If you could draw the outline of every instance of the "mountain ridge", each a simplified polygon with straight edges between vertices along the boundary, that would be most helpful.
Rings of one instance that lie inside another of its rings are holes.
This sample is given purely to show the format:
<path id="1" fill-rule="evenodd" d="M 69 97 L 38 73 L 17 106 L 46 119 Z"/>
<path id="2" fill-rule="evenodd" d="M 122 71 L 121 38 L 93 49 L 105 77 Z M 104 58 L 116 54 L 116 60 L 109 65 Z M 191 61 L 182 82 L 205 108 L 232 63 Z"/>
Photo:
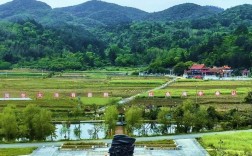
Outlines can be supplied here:
<path id="1" fill-rule="evenodd" d="M 190 19 L 201 18 L 209 17 L 213 15 L 217 14 L 225 10 L 223 9 L 212 6 L 211 7 L 207 6 L 203 6 L 192 3 L 186 3 L 182 4 L 179 4 L 159 12 L 156 12 L 152 14 L 145 18 L 148 20 L 163 21 L 173 21 Z"/>
<path id="2" fill-rule="evenodd" d="M 134 21 L 157 20 L 163 21 L 184 20 L 190 18 L 199 18 L 206 17 L 207 12 L 210 16 L 220 12 L 221 9 L 211 6 L 212 10 L 210 7 L 206 7 L 191 3 L 187 3 L 171 7 L 163 11 L 153 13 L 149 13 L 136 8 L 122 6 L 112 3 L 102 1 L 94 0 L 89 1 L 77 5 L 59 8 L 52 9 L 48 4 L 35 0 L 13 0 L 13 1 L 0 5 L 0 17 L 7 20 L 21 18 L 33 18 L 43 23 L 43 24 L 50 25 L 47 21 L 51 21 L 51 25 L 52 24 L 55 24 L 54 20 L 60 23 L 77 24 L 85 26 L 83 27 L 98 26 L 107 26 L 114 25 L 131 23 Z M 180 10 L 189 5 L 189 4 L 195 8 L 197 5 L 198 11 L 194 12 L 192 16 L 186 16 L 182 15 L 183 13 L 178 13 Z M 179 15 L 181 17 L 176 17 Z"/>

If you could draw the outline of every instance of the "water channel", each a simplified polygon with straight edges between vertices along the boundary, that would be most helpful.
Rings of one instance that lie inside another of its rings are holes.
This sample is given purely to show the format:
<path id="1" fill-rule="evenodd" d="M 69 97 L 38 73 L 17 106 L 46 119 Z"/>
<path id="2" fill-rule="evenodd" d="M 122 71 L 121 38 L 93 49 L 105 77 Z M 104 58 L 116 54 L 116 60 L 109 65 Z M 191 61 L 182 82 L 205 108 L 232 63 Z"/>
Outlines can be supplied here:
<path id="1" fill-rule="evenodd" d="M 51 140 L 55 141 L 64 140 L 71 140 L 90 139 L 101 139 L 105 138 L 105 133 L 106 135 L 105 128 L 106 130 L 105 125 L 104 123 L 85 123 L 79 122 L 81 123 L 72 123 L 68 125 L 64 123 L 60 124 L 55 124 L 55 128 L 56 128 L 55 132 L 55 136 L 51 136 L 46 139 L 51 141 Z M 140 127 L 142 128 L 136 129 L 132 133 L 136 136 L 145 136 L 162 135 L 162 133 L 160 129 L 162 125 L 161 124 L 153 123 L 145 123 Z M 172 125 L 172 126 L 167 128 L 167 132 L 170 134 L 174 134 L 175 133 L 176 125 Z"/>

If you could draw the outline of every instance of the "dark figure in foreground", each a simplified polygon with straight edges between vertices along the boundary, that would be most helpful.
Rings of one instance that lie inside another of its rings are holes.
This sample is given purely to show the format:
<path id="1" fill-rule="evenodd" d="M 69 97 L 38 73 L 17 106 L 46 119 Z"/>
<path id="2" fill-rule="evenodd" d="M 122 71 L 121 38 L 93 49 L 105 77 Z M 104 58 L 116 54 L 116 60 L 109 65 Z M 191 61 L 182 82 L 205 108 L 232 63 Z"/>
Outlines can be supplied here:
<path id="1" fill-rule="evenodd" d="M 135 146 L 134 144 L 136 139 L 134 138 L 129 137 L 125 135 L 115 135 L 112 142 L 111 148 L 109 150 L 110 156 L 133 156 L 134 150 L 134 146 Z"/>

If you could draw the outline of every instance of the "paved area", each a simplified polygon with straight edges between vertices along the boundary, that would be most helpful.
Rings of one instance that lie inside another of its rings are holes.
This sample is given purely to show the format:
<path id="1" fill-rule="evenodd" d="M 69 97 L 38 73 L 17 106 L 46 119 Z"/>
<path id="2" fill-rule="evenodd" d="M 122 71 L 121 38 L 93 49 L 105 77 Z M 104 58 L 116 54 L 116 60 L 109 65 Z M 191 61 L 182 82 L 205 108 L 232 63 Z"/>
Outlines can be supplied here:
<path id="1" fill-rule="evenodd" d="M 179 140 L 175 140 L 177 144 L 181 146 L 181 149 L 177 150 L 147 150 L 144 148 L 135 148 L 134 152 L 134 156 L 184 156 L 208 156 L 208 153 L 199 145 L 195 139 L 177 139 Z M 34 153 L 30 156 L 108 156 L 108 149 L 110 148 L 98 148 L 94 150 L 85 150 L 87 151 L 81 150 L 78 151 L 70 150 L 67 151 L 61 150 L 60 151 L 58 147 L 42 147 L 37 150 L 33 152 Z"/>
<path id="2" fill-rule="evenodd" d="M 178 146 L 179 144 L 182 148 L 183 149 L 179 150 L 178 155 L 185 156 L 185 155 L 188 156 L 207 156 L 209 155 L 203 147 L 194 139 L 177 139 L 179 140 L 175 140 Z"/>

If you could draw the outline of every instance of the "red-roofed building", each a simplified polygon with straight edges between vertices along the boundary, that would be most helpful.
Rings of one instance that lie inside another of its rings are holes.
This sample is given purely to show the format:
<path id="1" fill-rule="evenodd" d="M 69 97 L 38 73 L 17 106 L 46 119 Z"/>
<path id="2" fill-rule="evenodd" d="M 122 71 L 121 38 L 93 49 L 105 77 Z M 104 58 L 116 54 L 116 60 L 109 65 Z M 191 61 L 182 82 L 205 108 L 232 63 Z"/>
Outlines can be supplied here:
<path id="1" fill-rule="evenodd" d="M 187 70 L 185 70 L 184 75 L 184 77 L 191 78 L 202 78 L 206 76 L 224 77 L 231 77 L 231 74 L 233 70 L 230 69 L 232 68 L 228 66 L 218 67 L 212 67 L 214 68 L 207 67 L 203 64 L 194 64 Z"/>

